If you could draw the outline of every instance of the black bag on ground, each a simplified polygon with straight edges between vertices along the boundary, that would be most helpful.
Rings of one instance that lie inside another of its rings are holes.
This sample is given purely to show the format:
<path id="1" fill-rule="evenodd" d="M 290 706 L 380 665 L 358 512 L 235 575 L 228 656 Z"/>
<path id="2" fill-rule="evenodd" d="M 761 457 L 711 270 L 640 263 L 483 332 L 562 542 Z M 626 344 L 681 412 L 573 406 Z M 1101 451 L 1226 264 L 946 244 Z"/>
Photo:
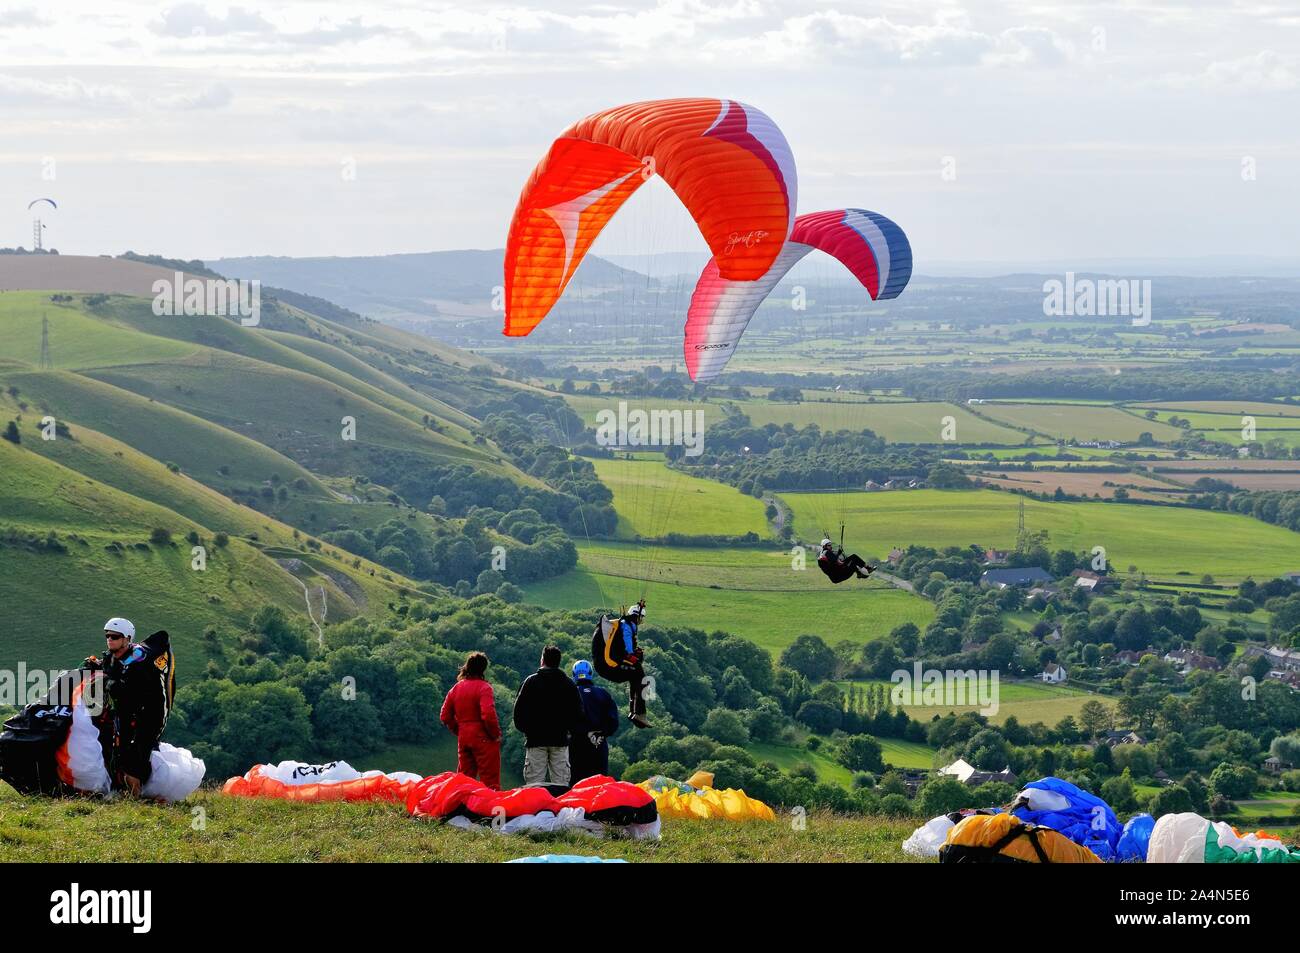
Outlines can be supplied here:
<path id="1" fill-rule="evenodd" d="M 74 692 L 83 675 L 83 670 L 62 672 L 42 699 L 25 707 L 6 722 L 0 735 L 0 779 L 24 794 L 62 795 L 70 790 L 59 778 L 58 758 L 72 728 Z"/>

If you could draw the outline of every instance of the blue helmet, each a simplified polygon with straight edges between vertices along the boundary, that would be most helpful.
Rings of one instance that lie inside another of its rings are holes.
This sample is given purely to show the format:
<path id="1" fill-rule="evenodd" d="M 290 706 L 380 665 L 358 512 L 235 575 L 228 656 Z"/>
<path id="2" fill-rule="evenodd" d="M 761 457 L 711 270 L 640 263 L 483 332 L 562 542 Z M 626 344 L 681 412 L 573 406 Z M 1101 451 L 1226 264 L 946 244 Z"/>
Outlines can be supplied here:
<path id="1" fill-rule="evenodd" d="M 589 679 L 593 679 L 594 671 L 591 663 L 585 660 L 577 660 L 573 666 L 573 677 L 578 680 Z"/>

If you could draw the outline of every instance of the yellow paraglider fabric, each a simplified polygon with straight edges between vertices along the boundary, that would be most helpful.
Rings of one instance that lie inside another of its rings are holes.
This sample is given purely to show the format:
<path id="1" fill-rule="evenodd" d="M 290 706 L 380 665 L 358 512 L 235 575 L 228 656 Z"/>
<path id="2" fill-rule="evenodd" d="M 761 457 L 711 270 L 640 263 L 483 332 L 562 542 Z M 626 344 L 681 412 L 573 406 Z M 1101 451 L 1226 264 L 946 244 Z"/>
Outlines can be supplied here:
<path id="1" fill-rule="evenodd" d="M 648 780 L 639 785 L 651 792 L 655 799 L 657 811 L 661 817 L 698 820 L 765 821 L 775 821 L 775 813 L 772 808 L 763 802 L 748 796 L 741 790 L 733 789 L 717 790 L 706 787 L 693 792 L 684 792 L 674 787 L 666 787 L 656 792 Z"/>
<path id="2" fill-rule="evenodd" d="M 714 786 L 715 776 L 713 773 L 700 770 L 687 779 L 686 784 L 693 788 L 698 789 L 711 788 Z"/>
<path id="3" fill-rule="evenodd" d="M 1012 814 L 972 815 L 962 820 L 949 831 L 944 847 L 940 851 L 941 862 L 992 862 L 998 859 L 1034 863 L 1044 863 L 1033 843 L 1035 839 L 1048 863 L 1102 863 L 1099 857 L 1087 848 L 1075 843 L 1056 831 L 1023 822 Z"/>

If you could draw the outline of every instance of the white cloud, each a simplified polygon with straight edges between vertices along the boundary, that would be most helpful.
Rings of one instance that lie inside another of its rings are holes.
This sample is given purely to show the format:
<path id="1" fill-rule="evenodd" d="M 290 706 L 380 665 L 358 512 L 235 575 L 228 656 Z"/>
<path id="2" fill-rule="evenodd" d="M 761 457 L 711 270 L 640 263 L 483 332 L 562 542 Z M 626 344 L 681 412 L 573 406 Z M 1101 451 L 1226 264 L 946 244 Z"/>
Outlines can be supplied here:
<path id="1" fill-rule="evenodd" d="M 239 7 L 230 7 L 222 17 L 212 13 L 202 4 L 190 2 L 177 5 L 162 11 L 160 18 L 151 25 L 151 29 L 158 34 L 171 37 L 220 36 L 235 34 L 264 34 L 273 32 L 275 28 L 258 13 Z"/>
<path id="2" fill-rule="evenodd" d="M 1256 54 L 1226 61 L 1216 61 L 1209 66 L 1204 75 L 1206 84 L 1217 87 L 1264 91 L 1282 91 L 1295 89 L 1300 83 L 1295 68 L 1272 50 L 1264 50 Z"/>
<path id="3" fill-rule="evenodd" d="M 132 98 L 128 90 L 119 86 L 89 84 L 72 77 L 50 81 L 21 76 L 0 74 L 0 104 L 12 107 L 33 106 L 85 106 L 97 108 L 108 106 L 126 106 L 131 104 Z"/>
<path id="4" fill-rule="evenodd" d="M 205 110 L 220 109 L 230 105 L 233 100 L 233 93 L 227 85 L 218 82 L 209 85 L 197 91 L 158 97 L 153 102 L 158 108 L 184 110 Z"/>

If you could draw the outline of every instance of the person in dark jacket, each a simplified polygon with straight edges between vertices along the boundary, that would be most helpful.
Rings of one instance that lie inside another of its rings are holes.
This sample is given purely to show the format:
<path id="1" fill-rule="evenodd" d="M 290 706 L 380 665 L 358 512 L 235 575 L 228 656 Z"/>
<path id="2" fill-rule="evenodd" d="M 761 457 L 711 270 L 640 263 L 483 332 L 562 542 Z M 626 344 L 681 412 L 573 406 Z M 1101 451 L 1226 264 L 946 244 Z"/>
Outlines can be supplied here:
<path id="1" fill-rule="evenodd" d="M 550 645 L 543 651 L 540 669 L 528 677 L 521 686 L 513 711 L 514 726 L 525 736 L 526 752 L 523 776 L 525 785 L 546 783 L 549 774 L 549 783 L 568 787 L 570 783 L 570 741 L 572 732 L 583 722 L 584 714 L 578 689 L 559 667 L 562 656 L 558 647 Z"/>
<path id="2" fill-rule="evenodd" d="M 609 749 L 607 739 L 617 732 L 619 724 L 617 705 L 609 692 L 594 683 L 594 669 L 590 662 L 581 659 L 573 665 L 573 677 L 579 693 L 584 715 L 583 720 L 574 730 L 570 744 L 571 777 L 574 784 L 589 777 L 608 774 Z"/>
<path id="3" fill-rule="evenodd" d="M 135 627 L 125 618 L 114 618 L 105 623 L 106 657 L 101 661 L 94 657 L 87 659 L 87 666 L 104 671 L 113 731 L 113 750 L 109 759 L 114 782 L 137 796 L 152 775 L 151 754 L 158 746 L 167 721 L 171 699 L 169 680 L 174 677 L 171 655 L 164 642 L 151 648 L 157 636 L 150 637 L 148 645 L 134 643 Z"/>
<path id="4" fill-rule="evenodd" d="M 822 541 L 821 550 L 817 562 L 819 567 L 833 583 L 838 584 L 852 577 L 867 578 L 877 567 L 868 565 L 858 554 L 845 555 L 842 548 L 836 551 L 831 540 L 827 538 Z"/>
<path id="5" fill-rule="evenodd" d="M 441 710 L 440 720 L 457 738 L 458 772 L 479 780 L 494 790 L 500 790 L 500 748 L 501 734 L 492 687 L 485 677 L 489 659 L 483 652 L 472 652 L 466 659 L 457 676 L 457 682 L 448 693 Z"/>

